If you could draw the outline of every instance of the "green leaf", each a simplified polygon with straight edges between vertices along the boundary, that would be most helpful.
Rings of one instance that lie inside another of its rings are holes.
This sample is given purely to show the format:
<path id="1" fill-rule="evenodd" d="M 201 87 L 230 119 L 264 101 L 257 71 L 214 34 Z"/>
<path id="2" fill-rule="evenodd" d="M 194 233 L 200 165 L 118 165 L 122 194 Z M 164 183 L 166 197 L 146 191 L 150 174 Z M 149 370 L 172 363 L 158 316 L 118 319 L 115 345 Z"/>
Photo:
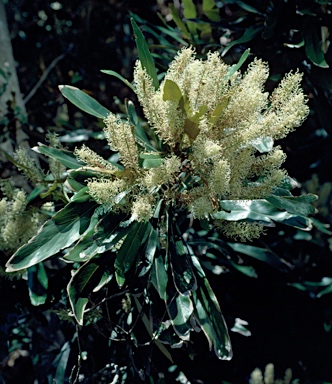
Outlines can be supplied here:
<path id="1" fill-rule="evenodd" d="M 244 51 L 239 60 L 237 64 L 232 65 L 229 69 L 227 74 L 227 78 L 228 78 L 232 77 L 235 73 L 235 72 L 239 70 L 244 63 L 248 57 L 250 53 L 250 49 L 249 48 L 245 51 Z"/>
<path id="2" fill-rule="evenodd" d="M 144 36 L 133 18 L 131 18 L 131 23 L 133 28 L 133 32 L 134 32 L 139 59 L 143 68 L 146 70 L 148 75 L 152 78 L 154 87 L 157 90 L 159 86 L 159 82 L 156 69 L 153 58 L 149 50 Z"/>
<path id="3" fill-rule="evenodd" d="M 264 262 L 275 268 L 285 272 L 292 268 L 290 264 L 267 249 L 240 243 L 228 243 L 229 246 L 235 251 L 246 255 L 252 257 L 256 259 Z"/>
<path id="4" fill-rule="evenodd" d="M 216 1 L 214 0 L 203 0 L 202 5 L 202 9 L 204 14 L 212 21 L 217 22 L 220 20 L 219 11 L 219 10 L 216 6 Z"/>
<path id="5" fill-rule="evenodd" d="M 53 383 L 64 383 L 65 381 L 65 374 L 71 349 L 69 341 L 65 342 L 61 349 L 60 353 L 57 356 L 53 363 L 53 365 L 57 364 L 55 375 L 53 379 Z"/>
<path id="6" fill-rule="evenodd" d="M 28 269 L 28 284 L 30 300 L 32 305 L 36 306 L 44 304 L 47 298 L 48 279 L 43 263 L 39 263 L 39 264 L 32 266 Z"/>
<path id="7" fill-rule="evenodd" d="M 176 25 L 182 33 L 185 39 L 191 40 L 192 39 L 191 35 L 188 30 L 185 23 L 184 23 L 179 14 L 177 10 L 174 5 L 175 4 L 169 4 L 169 8 L 171 12 L 173 21 L 174 21 Z"/>
<path id="8" fill-rule="evenodd" d="M 101 70 L 101 72 L 115 77 L 119 79 L 133 91 L 136 92 L 136 90 L 134 86 L 127 80 L 119 74 L 117 72 L 110 70 Z"/>
<path id="9" fill-rule="evenodd" d="M 154 258 L 157 248 L 159 244 L 159 238 L 157 230 L 155 230 L 151 225 L 151 231 L 148 238 L 144 254 L 144 257 L 143 261 L 144 265 L 139 274 L 139 278 L 140 277 L 146 274 L 151 268 L 153 264 Z"/>
<path id="10" fill-rule="evenodd" d="M 168 100 L 173 102 L 178 104 L 183 96 L 181 91 L 177 84 L 173 81 L 169 79 L 166 79 L 163 90 L 163 100 L 166 101 Z"/>
<path id="11" fill-rule="evenodd" d="M 174 296 L 169 302 L 167 306 L 167 310 L 171 320 L 174 329 L 181 339 L 188 340 L 189 338 L 189 334 L 193 326 L 190 323 L 190 319 L 193 313 L 194 308 L 193 304 L 191 300 L 188 296 L 184 296 L 180 294 L 176 294 L 175 300 Z"/>
<path id="12" fill-rule="evenodd" d="M 56 254 L 61 250 L 69 246 L 79 239 L 82 234 L 88 228 L 92 214 L 97 206 L 97 203 L 91 202 L 87 202 L 84 204 L 70 203 L 54 215 L 52 219 L 48 220 L 34 237 L 26 244 L 19 248 L 6 264 L 7 272 L 11 272 L 21 270 L 32 266 Z"/>
<path id="13" fill-rule="evenodd" d="M 325 60 L 324 54 L 321 43 L 320 38 L 320 30 L 318 26 L 307 23 L 305 28 L 303 28 L 303 32 L 305 44 L 305 50 L 307 58 L 311 61 L 316 65 L 322 68 L 329 68 L 329 66 Z"/>
<path id="14" fill-rule="evenodd" d="M 67 288 L 68 296 L 75 318 L 80 325 L 83 325 L 83 319 L 84 311 L 89 300 L 88 299 L 89 295 L 100 285 L 100 281 L 105 279 L 105 275 L 108 279 L 112 272 L 110 268 L 110 256 L 106 254 L 99 257 L 96 257 L 90 260 L 80 267 L 72 277 Z"/>
<path id="15" fill-rule="evenodd" d="M 156 150 L 150 142 L 142 126 L 140 125 L 138 117 L 136 112 L 135 107 L 133 102 L 129 100 L 127 101 L 126 99 L 125 104 L 130 123 L 134 126 L 134 134 L 138 142 L 146 148 L 146 149 L 154 152 Z"/>
<path id="16" fill-rule="evenodd" d="M 121 278 L 122 283 L 118 285 L 122 286 L 124 282 L 124 275 L 131 267 L 136 258 L 143 241 L 145 235 L 147 230 L 151 225 L 150 223 L 146 222 L 134 222 L 131 227 L 121 247 L 117 253 L 116 259 L 114 264 L 116 269 L 117 276 Z"/>
<path id="17" fill-rule="evenodd" d="M 230 221 L 239 221 L 241 220 L 257 222 L 265 226 L 275 226 L 274 221 L 282 223 L 286 225 L 298 228 L 304 230 L 309 230 L 312 226 L 311 220 L 301 215 L 289 213 L 286 211 L 280 211 L 277 207 L 266 200 L 263 199 L 259 200 L 244 200 L 240 201 L 236 200 L 226 200 L 220 201 L 220 206 L 225 210 L 216 213 L 211 216 L 217 219 L 222 219 Z"/>
<path id="18" fill-rule="evenodd" d="M 183 0 L 183 13 L 185 18 L 188 19 L 194 19 L 197 17 L 197 13 L 196 8 L 192 0 Z M 197 35 L 197 24 L 193 22 L 189 21 L 187 21 L 187 27 L 191 34 L 193 36 Z"/>
<path id="19" fill-rule="evenodd" d="M 79 162 L 76 158 L 71 152 L 64 150 L 54 148 L 45 146 L 46 145 L 40 145 L 32 148 L 35 152 L 43 154 L 54 159 L 58 161 L 64 165 L 68 168 L 73 169 L 77 169 L 82 167 L 83 163 Z"/>
<path id="20" fill-rule="evenodd" d="M 152 272 L 152 281 L 159 295 L 162 300 L 166 301 L 167 298 L 166 289 L 168 281 L 168 276 L 167 271 L 164 260 L 161 254 L 157 257 L 155 257 Z"/>
<path id="21" fill-rule="evenodd" d="M 71 202 L 82 203 L 87 201 L 92 198 L 91 197 L 88 192 L 89 191 L 88 187 L 85 187 L 81 189 L 76 193 L 72 196 L 71 201 Z"/>
<path id="22" fill-rule="evenodd" d="M 214 351 L 219 359 L 228 360 L 232 359 L 232 350 L 229 336 L 226 324 L 221 312 L 219 304 L 215 295 L 210 286 L 210 285 L 198 260 L 195 256 L 192 256 L 194 266 L 197 268 L 198 274 L 197 278 L 198 280 L 198 289 L 193 292 L 193 299 L 195 308 L 194 313 L 202 329 L 208 340 L 210 348 L 214 347 Z"/>
<path id="23" fill-rule="evenodd" d="M 192 290 L 196 289 L 196 279 L 192 268 L 191 261 L 191 257 L 185 244 L 181 239 L 175 241 L 171 237 L 169 244 L 170 259 L 171 263 L 171 268 L 175 286 L 178 292 L 184 295 L 189 295 Z"/>
<path id="24" fill-rule="evenodd" d="M 257 278 L 258 277 L 256 272 L 254 268 L 251 266 L 247 266 L 239 265 L 231 260 L 229 260 L 229 263 L 237 270 L 245 275 L 249 277 Z"/>
<path id="25" fill-rule="evenodd" d="M 154 337 L 149 320 L 146 314 L 142 311 L 142 307 L 137 298 L 138 297 L 133 296 L 134 298 L 135 303 L 140 314 L 142 314 L 142 320 L 151 338 L 154 338 Z M 160 350 L 167 358 L 171 363 L 174 363 L 172 358 L 171 355 L 166 348 L 159 340 L 155 339 L 154 340 L 154 342 L 156 345 Z"/>
<path id="26" fill-rule="evenodd" d="M 225 55 L 232 47 L 236 45 L 245 43 L 250 41 L 256 37 L 263 29 L 263 27 L 252 26 L 248 28 L 247 28 L 244 33 L 241 37 L 233 41 L 225 47 L 223 51 L 222 52 L 222 56 L 226 56 Z"/>
<path id="27" fill-rule="evenodd" d="M 315 213 L 315 208 L 310 204 L 315 201 L 319 198 L 313 194 L 305 194 L 307 195 L 295 196 L 271 196 L 265 199 L 278 208 L 282 210 L 286 210 L 288 212 L 293 214 L 307 216 Z"/>
<path id="28" fill-rule="evenodd" d="M 60 85 L 59 88 L 64 97 L 65 97 L 71 102 L 79 108 L 85 112 L 98 118 L 105 119 L 110 112 L 110 111 L 104 107 L 94 99 L 82 91 L 75 87 L 66 85 Z"/>
<path id="29" fill-rule="evenodd" d="M 46 188 L 43 186 L 37 186 L 39 187 L 35 187 L 28 196 L 27 199 L 27 201 L 28 203 L 32 201 L 39 196 L 42 192 L 46 191 Z"/>

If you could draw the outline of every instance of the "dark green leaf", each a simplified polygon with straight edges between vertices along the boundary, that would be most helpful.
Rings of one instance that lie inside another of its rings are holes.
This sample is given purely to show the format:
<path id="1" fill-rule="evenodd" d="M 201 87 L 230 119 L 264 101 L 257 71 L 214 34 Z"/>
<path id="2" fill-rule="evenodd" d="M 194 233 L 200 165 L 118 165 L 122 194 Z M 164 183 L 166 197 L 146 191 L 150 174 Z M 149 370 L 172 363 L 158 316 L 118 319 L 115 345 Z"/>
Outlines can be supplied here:
<path id="1" fill-rule="evenodd" d="M 319 27 L 315 25 L 316 24 L 311 25 L 307 23 L 305 28 L 303 28 L 303 32 L 305 44 L 305 50 L 307 58 L 313 62 L 316 65 L 322 68 L 328 68 L 329 66 L 325 60 L 324 54 L 322 50 L 322 47 L 320 39 L 320 31 Z"/>
<path id="2" fill-rule="evenodd" d="M 110 111 L 97 102 L 97 101 L 82 91 L 75 87 L 70 86 L 66 85 L 60 85 L 59 88 L 64 97 L 65 97 L 71 102 L 79 108 L 85 112 L 94 116 L 102 119 L 106 118 Z"/>
<path id="3" fill-rule="evenodd" d="M 44 145 L 40 145 L 36 147 L 31 148 L 36 152 L 46 155 L 60 162 L 68 168 L 73 169 L 77 169 L 82 167 L 83 163 L 79 162 L 74 155 L 70 152 L 65 150 L 48 147 Z"/>
<path id="4" fill-rule="evenodd" d="M 216 296 L 214 294 L 197 258 L 193 255 L 193 263 L 198 272 L 198 289 L 193 292 L 193 298 L 195 309 L 194 313 L 209 342 L 210 348 L 214 347 L 214 351 L 219 359 L 231 360 L 232 356 L 232 350 L 226 324 L 221 312 Z"/>
<path id="5" fill-rule="evenodd" d="M 76 193 L 72 196 L 71 201 L 71 202 L 82 203 L 83 203 L 89 200 L 91 197 L 88 192 L 88 187 L 85 187 L 81 189 Z"/>
<path id="6" fill-rule="evenodd" d="M 81 325 L 83 325 L 83 319 L 84 311 L 88 302 L 89 295 L 100 285 L 100 281 L 110 277 L 112 274 L 110 259 L 109 255 L 102 255 L 102 256 L 93 258 L 80 267 L 72 277 L 67 288 L 69 300 L 76 320 Z"/>
<path id="7" fill-rule="evenodd" d="M 29 195 L 28 194 L 27 201 L 28 203 L 32 201 L 37 197 L 43 192 L 47 190 L 46 189 L 44 186 L 37 186 L 39 187 L 35 187 Z"/>
<path id="8" fill-rule="evenodd" d="M 127 80 L 121 76 L 121 75 L 114 71 L 110 70 L 101 70 L 101 72 L 115 77 L 119 79 L 126 85 L 135 92 L 136 90 L 134 86 Z"/>
<path id="9" fill-rule="evenodd" d="M 194 308 L 191 300 L 188 296 L 184 296 L 180 294 L 176 293 L 176 296 L 172 298 L 169 302 L 167 306 L 168 313 L 172 322 L 173 327 L 176 333 L 183 339 L 188 340 L 190 331 L 191 331 L 192 327 L 190 323 L 190 317 L 192 316 Z"/>
<path id="10" fill-rule="evenodd" d="M 248 28 L 247 28 L 244 33 L 241 37 L 233 41 L 225 47 L 223 51 L 222 52 L 222 56 L 224 56 L 228 51 L 230 49 L 234 46 L 236 45 L 245 43 L 252 40 L 254 38 L 263 30 L 263 27 L 252 26 Z"/>
<path id="11" fill-rule="evenodd" d="M 53 379 L 54 384 L 59 383 L 64 383 L 65 381 L 65 374 L 69 356 L 71 350 L 69 341 L 66 341 L 62 347 L 60 352 L 56 358 L 54 363 L 53 364 L 57 363 L 57 366 L 54 378 Z"/>
<path id="12" fill-rule="evenodd" d="M 152 272 L 152 281 L 159 295 L 162 300 L 166 301 L 167 298 L 166 289 L 168 281 L 168 276 L 164 260 L 161 254 L 157 257 L 155 257 Z"/>
<path id="13" fill-rule="evenodd" d="M 144 254 L 144 258 L 143 261 L 144 265 L 139 274 L 139 277 L 144 275 L 150 270 L 154 260 L 154 258 L 159 242 L 158 232 L 151 225 L 151 231 L 148 238 Z"/>
<path id="14" fill-rule="evenodd" d="M 36 264 L 56 254 L 61 250 L 73 244 L 85 231 L 88 228 L 92 214 L 97 206 L 95 202 L 87 202 L 84 204 L 70 203 L 54 215 L 52 219 L 48 220 L 39 231 L 28 243 L 17 250 L 7 263 L 7 271 L 10 272 L 27 268 Z"/>
<path id="15" fill-rule="evenodd" d="M 28 284 L 30 300 L 32 305 L 36 306 L 44 304 L 47 298 L 48 279 L 43 263 L 39 263 L 39 264 L 31 266 L 28 270 Z"/>
<path id="16" fill-rule="evenodd" d="M 179 14 L 177 10 L 174 5 L 175 4 L 169 4 L 169 6 L 172 16 L 172 18 L 175 23 L 186 39 L 191 40 L 191 35 L 188 30 L 185 23 L 184 23 Z"/>
<path id="17" fill-rule="evenodd" d="M 245 275 L 249 277 L 257 278 L 258 277 L 256 272 L 254 268 L 250 266 L 246 266 L 240 265 L 236 263 L 231 260 L 229 260 L 229 263 L 237 270 Z"/>
<path id="18" fill-rule="evenodd" d="M 121 247 L 117 253 L 115 265 L 117 276 L 121 277 L 122 284 L 118 285 L 123 285 L 124 274 L 129 270 L 136 258 L 147 230 L 151 225 L 147 222 L 134 222 L 131 226 L 129 231 Z"/>
<path id="19" fill-rule="evenodd" d="M 278 208 L 282 210 L 286 210 L 288 212 L 293 214 L 307 216 L 315 213 L 315 208 L 310 204 L 315 201 L 319 198 L 313 194 L 306 194 L 308 195 L 294 196 L 271 196 L 265 199 Z"/>
<path id="20" fill-rule="evenodd" d="M 153 58 L 149 50 L 145 39 L 141 31 L 132 17 L 131 22 L 133 28 L 133 32 L 134 32 L 139 59 L 143 68 L 146 70 L 148 75 L 152 78 L 153 84 L 156 90 L 157 90 L 159 86 L 159 82 L 156 69 Z"/>
<path id="21" fill-rule="evenodd" d="M 235 73 L 235 72 L 239 70 L 244 63 L 248 57 L 250 53 L 250 49 L 246 49 L 248 50 L 244 51 L 239 60 L 237 64 L 232 65 L 229 69 L 227 74 L 227 78 L 228 78 L 232 77 Z"/>
<path id="22" fill-rule="evenodd" d="M 265 262 L 273 267 L 283 271 L 289 271 L 289 269 L 292 266 L 284 260 L 280 258 L 272 252 L 267 249 L 240 243 L 228 243 L 229 246 L 235 251 Z"/>

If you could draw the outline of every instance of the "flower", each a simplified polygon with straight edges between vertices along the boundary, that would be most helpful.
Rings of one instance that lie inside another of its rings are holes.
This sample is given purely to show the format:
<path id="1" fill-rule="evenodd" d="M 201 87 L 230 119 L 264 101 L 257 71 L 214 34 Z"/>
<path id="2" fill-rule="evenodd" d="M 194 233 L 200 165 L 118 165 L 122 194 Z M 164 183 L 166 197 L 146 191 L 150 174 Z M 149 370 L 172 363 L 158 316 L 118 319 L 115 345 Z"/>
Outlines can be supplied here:
<path id="1" fill-rule="evenodd" d="M 141 137 L 137 138 L 129 120 L 124 121 L 111 113 L 105 120 L 105 133 L 111 149 L 118 151 L 124 170 L 118 170 L 86 148 L 76 151 L 77 156 L 90 166 L 108 168 L 109 174 L 103 173 L 88 183 L 90 195 L 100 203 L 112 203 L 115 209 L 119 206 L 139 222 L 149 220 L 158 201 L 163 200 L 166 207 L 170 202 L 174 207 L 185 208 L 197 219 L 209 219 L 213 213 L 222 210 L 219 202 L 223 200 L 237 200 L 260 199 L 269 196 L 274 188 L 279 186 L 288 174 L 281 167 L 286 157 L 280 146 L 262 149 L 260 145 L 264 140 L 270 142 L 284 137 L 302 123 L 308 114 L 306 99 L 300 86 L 301 74 L 297 72 L 287 74 L 271 96 L 263 89 L 268 76 L 268 65 L 259 59 L 254 59 L 244 74 L 234 70 L 222 61 L 219 53 L 208 53 L 206 60 L 195 59 L 195 50 L 190 47 L 181 50 L 170 65 L 158 89 L 154 87 L 152 79 L 138 60 L 134 72 L 134 83 L 137 96 L 149 125 L 162 144 L 155 142 L 147 146 Z M 244 240 L 259 236 L 263 229 L 260 224 L 247 222 L 230 222 L 214 220 L 214 224 L 230 236 Z M 123 194 L 125 199 L 114 198 Z M 155 152 L 150 149 L 154 144 Z"/>

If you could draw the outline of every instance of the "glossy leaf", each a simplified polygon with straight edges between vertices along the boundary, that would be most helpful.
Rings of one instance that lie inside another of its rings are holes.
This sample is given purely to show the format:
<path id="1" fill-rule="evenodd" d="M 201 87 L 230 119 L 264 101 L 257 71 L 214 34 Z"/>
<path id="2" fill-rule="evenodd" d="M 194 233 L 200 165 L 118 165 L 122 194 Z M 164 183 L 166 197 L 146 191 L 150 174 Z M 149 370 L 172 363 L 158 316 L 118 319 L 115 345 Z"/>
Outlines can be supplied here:
<path id="1" fill-rule="evenodd" d="M 319 28 L 314 25 L 307 24 L 306 28 L 303 29 L 303 32 L 305 44 L 305 50 L 307 58 L 311 61 L 316 65 L 322 68 L 328 68 L 329 66 L 325 60 L 324 53 L 323 54 L 320 38 L 320 32 Z"/>
<path id="2" fill-rule="evenodd" d="M 115 264 L 116 271 L 117 275 L 121 278 L 118 282 L 121 280 L 120 286 L 122 286 L 124 282 L 124 275 L 130 268 L 134 262 L 136 258 L 147 230 L 150 226 L 152 225 L 146 222 L 134 222 L 131 227 L 121 247 L 117 253 Z"/>
<path id="3" fill-rule="evenodd" d="M 77 169 L 82 167 L 83 163 L 79 162 L 76 158 L 72 153 L 68 151 L 50 147 L 48 147 L 44 145 L 40 145 L 32 148 L 35 152 L 43 154 L 54 159 L 58 161 L 68 168 L 71 169 Z"/>
<path id="4" fill-rule="evenodd" d="M 101 70 L 101 72 L 115 77 L 119 79 L 133 91 L 135 92 L 136 90 L 134 86 L 127 80 L 119 74 L 117 72 L 110 70 Z"/>
<path id="5" fill-rule="evenodd" d="M 79 108 L 85 112 L 98 118 L 105 119 L 110 112 L 110 111 L 104 107 L 98 102 L 94 99 L 82 91 L 75 87 L 70 86 L 66 85 L 60 85 L 59 88 L 64 97 L 65 97 L 71 102 Z"/>
<path id="6" fill-rule="evenodd" d="M 70 203 L 54 215 L 52 219 L 48 220 L 39 231 L 28 243 L 17 250 L 7 263 L 7 271 L 10 272 L 24 269 L 32 266 L 56 254 L 61 250 L 69 246 L 79 239 L 88 227 L 90 222 L 90 219 L 98 203 L 90 202 L 84 204 Z"/>
<path id="7" fill-rule="evenodd" d="M 155 257 L 152 272 L 152 282 L 156 289 L 159 295 L 162 300 L 166 301 L 167 297 L 166 291 L 168 280 L 168 276 L 164 260 L 161 254 L 157 257 Z"/>
<path id="8" fill-rule="evenodd" d="M 71 201 L 71 202 L 82 203 L 86 202 L 87 201 L 92 198 L 88 192 L 88 187 L 84 187 L 81 189 L 76 193 L 72 196 Z"/>
<path id="9" fill-rule="evenodd" d="M 146 248 L 145 248 L 143 261 L 144 265 L 139 274 L 139 277 L 144 275 L 151 269 L 154 259 L 157 248 L 159 244 L 159 238 L 157 230 L 155 229 L 151 226 L 151 231 L 148 238 L 146 245 Z"/>
<path id="10" fill-rule="evenodd" d="M 289 263 L 284 260 L 280 258 L 272 252 L 267 249 L 240 243 L 228 243 L 229 246 L 235 251 L 257 259 L 266 263 L 273 267 L 282 271 L 288 271 L 292 267 Z"/>
<path id="11" fill-rule="evenodd" d="M 290 213 L 298 215 L 302 215 L 307 216 L 315 213 L 315 208 L 311 203 L 317 200 L 317 196 L 313 194 L 305 194 L 307 195 L 295 196 L 271 196 L 265 199 L 281 210 L 285 210 Z"/>
<path id="12" fill-rule="evenodd" d="M 190 317 L 192 316 L 194 308 L 191 300 L 188 296 L 184 296 L 180 294 L 176 294 L 175 298 L 173 297 L 169 302 L 167 306 L 168 313 L 172 322 L 173 327 L 176 332 L 182 339 L 187 340 L 189 339 L 189 335 L 193 325 L 190 324 Z"/>
<path id="13" fill-rule="evenodd" d="M 147 73 L 152 79 L 155 89 L 158 89 L 159 85 L 159 82 L 156 69 L 153 58 L 150 52 L 147 44 L 143 34 L 133 18 L 131 18 L 131 22 L 135 38 L 139 59 L 143 68 L 147 71 Z"/>
<path id="14" fill-rule="evenodd" d="M 213 347 L 216 354 L 219 359 L 230 360 L 232 357 L 232 350 L 229 336 L 226 324 L 221 312 L 219 304 L 202 269 L 198 260 L 195 256 L 192 256 L 194 265 L 198 272 L 198 289 L 193 292 L 193 298 L 195 309 L 194 313 L 201 327 L 209 342 L 210 349 Z"/>
<path id="15" fill-rule="evenodd" d="M 67 290 L 69 299 L 75 318 L 80 325 L 83 325 L 83 319 L 84 311 L 89 300 L 88 299 L 89 295 L 99 286 L 101 280 L 109 277 L 112 273 L 110 259 L 109 255 L 102 255 L 102 256 L 93 258 L 80 267 L 72 277 L 68 285 Z"/>
<path id="16" fill-rule="evenodd" d="M 30 300 L 32 305 L 36 306 L 44 304 L 47 298 L 48 280 L 47 274 L 44 267 L 43 263 L 39 263 L 39 264 L 32 266 L 28 269 L 28 284 Z"/>

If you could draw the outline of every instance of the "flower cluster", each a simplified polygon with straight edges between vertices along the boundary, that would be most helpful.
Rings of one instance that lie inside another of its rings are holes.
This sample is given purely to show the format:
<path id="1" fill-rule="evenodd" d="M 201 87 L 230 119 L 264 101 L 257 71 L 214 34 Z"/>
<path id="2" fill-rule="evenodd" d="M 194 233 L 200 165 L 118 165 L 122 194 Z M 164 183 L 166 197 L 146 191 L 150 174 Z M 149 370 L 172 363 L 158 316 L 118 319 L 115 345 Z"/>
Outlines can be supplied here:
<path id="1" fill-rule="evenodd" d="M 287 74 L 271 96 L 263 89 L 268 76 L 268 65 L 262 61 L 255 58 L 243 75 L 223 62 L 218 53 L 209 53 L 205 61 L 196 59 L 193 48 L 183 48 L 172 62 L 159 88 L 155 89 L 152 79 L 138 60 L 134 73 L 134 83 L 137 96 L 149 125 L 162 143 L 147 146 L 145 141 L 135 134 L 134 128 L 129 121 L 123 121 L 111 113 L 105 120 L 105 133 L 111 149 L 118 151 L 123 169 L 116 169 L 85 147 L 76 152 L 80 160 L 84 160 L 90 166 L 99 168 L 100 176 L 90 180 L 88 184 L 89 192 L 96 201 L 113 205 L 114 209 L 130 212 L 134 220 L 146 221 L 151 218 L 159 201 L 186 209 L 199 219 L 208 219 L 221 209 L 219 201 L 224 200 L 236 200 L 259 199 L 268 196 L 274 187 L 278 186 L 286 176 L 286 171 L 280 168 L 286 157 L 279 146 L 273 147 L 274 140 L 282 138 L 302 124 L 308 113 L 305 97 L 300 87 L 301 74 L 297 72 Z M 218 220 L 215 225 L 228 235 L 245 239 L 259 236 L 263 228 L 256 224 Z M 263 142 L 270 144 L 262 147 Z"/>

